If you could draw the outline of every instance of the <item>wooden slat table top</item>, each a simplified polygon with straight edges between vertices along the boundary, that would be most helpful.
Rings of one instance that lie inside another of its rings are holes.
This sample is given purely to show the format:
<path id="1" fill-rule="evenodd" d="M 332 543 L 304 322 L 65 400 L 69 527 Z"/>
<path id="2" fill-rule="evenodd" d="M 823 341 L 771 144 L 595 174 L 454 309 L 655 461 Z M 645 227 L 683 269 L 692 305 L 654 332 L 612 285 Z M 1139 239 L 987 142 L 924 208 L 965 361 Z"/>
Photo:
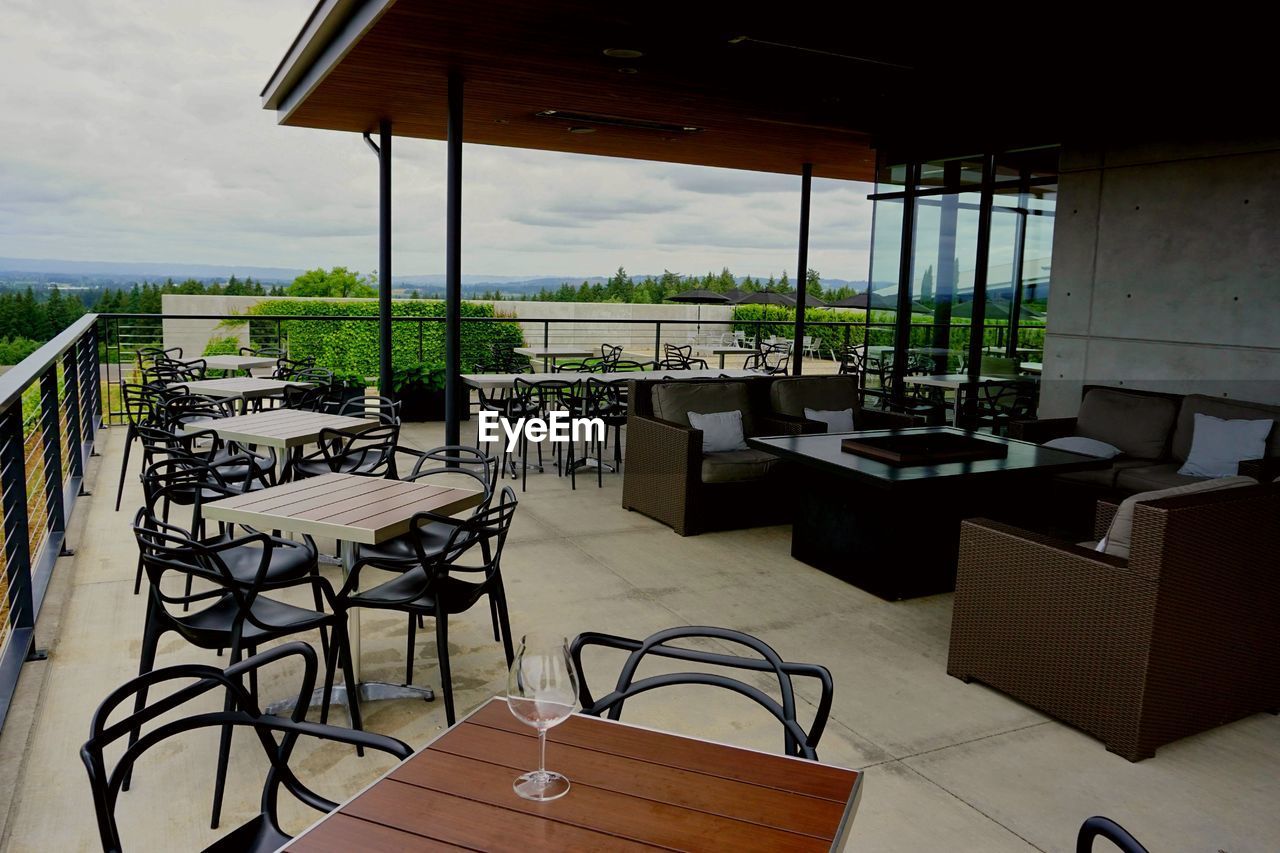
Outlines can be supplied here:
<path id="1" fill-rule="evenodd" d="M 968 373 L 954 373 L 950 374 L 920 375 L 907 375 L 902 378 L 905 383 L 934 387 L 946 388 L 954 390 L 964 386 L 990 381 L 1011 380 L 1017 377 L 979 376 L 975 379 L 971 379 Z"/>
<path id="2" fill-rule="evenodd" d="M 316 442 L 323 429 L 362 431 L 378 426 L 379 422 L 373 419 L 291 409 L 277 409 L 225 418 L 196 421 L 184 424 L 184 431 L 214 430 L 222 439 L 280 449 L 287 449 Z"/>
<path id="3" fill-rule="evenodd" d="M 303 383 L 265 378 L 249 377 L 228 377 L 230 378 L 198 380 L 182 383 L 190 393 L 216 397 L 242 396 L 251 399 L 282 394 L 286 387 L 305 387 L 314 383 Z"/>
<path id="4" fill-rule="evenodd" d="M 461 377 L 465 385 L 483 389 L 487 391 L 513 387 L 517 378 L 532 383 L 549 379 L 570 380 L 581 379 L 584 383 L 588 377 L 603 381 L 638 381 L 671 379 L 714 379 L 723 375 L 733 378 L 753 377 L 759 374 L 752 370 L 735 368 L 709 368 L 705 369 L 635 371 L 596 373 L 565 373 L 551 374 L 541 373 L 519 374 L 466 374 Z"/>
<path id="5" fill-rule="evenodd" d="M 742 850 L 829 850 L 842 841 L 860 799 L 860 772 L 577 715 L 549 731 L 548 766 L 567 775 L 573 787 L 565 797 L 547 804 L 521 800 L 511 788 L 515 777 L 537 766 L 536 732 L 513 717 L 502 698 L 494 698 L 285 847 L 289 850 L 323 853 L 349 850 L 354 838 L 364 850 L 431 850 L 447 844 L 475 849 Z"/>
<path id="6" fill-rule="evenodd" d="M 364 544 L 377 544 L 408 532 L 410 519 L 420 510 L 451 515 L 476 506 L 484 499 L 481 491 L 338 473 L 330 473 L 227 498 L 207 505 L 203 514 L 209 519 L 247 525 L 260 529 L 276 529 Z"/>
<path id="7" fill-rule="evenodd" d="M 275 358 L 259 356 L 217 355 L 201 356 L 209 369 L 230 370 L 245 370 L 273 366 L 277 363 Z"/>

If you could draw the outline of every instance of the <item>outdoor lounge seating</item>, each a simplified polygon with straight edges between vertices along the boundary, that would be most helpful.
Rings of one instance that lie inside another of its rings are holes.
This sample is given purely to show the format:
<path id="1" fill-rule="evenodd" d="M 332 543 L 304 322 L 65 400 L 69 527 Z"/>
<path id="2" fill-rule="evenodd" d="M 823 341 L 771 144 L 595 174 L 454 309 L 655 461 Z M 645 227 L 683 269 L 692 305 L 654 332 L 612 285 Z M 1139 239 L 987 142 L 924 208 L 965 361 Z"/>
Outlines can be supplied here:
<path id="1" fill-rule="evenodd" d="M 1078 436 L 1108 443 L 1119 450 L 1110 469 L 1064 474 L 1057 478 L 1045 504 L 1058 529 L 1066 535 L 1082 536 L 1088 527 L 1094 504 L 1099 499 L 1117 501 L 1134 493 L 1188 484 L 1203 479 L 1178 473 L 1190 454 L 1197 413 L 1225 419 L 1280 421 L 1280 406 L 1199 395 L 1183 396 L 1101 386 L 1085 386 L 1078 417 L 1011 422 L 1009 436 L 1039 443 L 1068 436 Z M 1263 457 L 1242 462 L 1238 472 L 1267 483 L 1280 475 L 1280 428 L 1272 428 Z"/>
<path id="2" fill-rule="evenodd" d="M 709 531 L 787 522 L 789 502 L 775 499 L 785 485 L 786 467 L 770 454 L 745 448 L 715 453 L 703 453 L 703 431 L 691 426 L 689 413 L 740 412 L 744 436 L 785 434 L 816 430 L 817 426 L 774 417 L 768 405 L 770 379 L 764 377 L 738 380 L 686 381 L 637 381 L 630 386 L 627 428 L 627 471 L 623 485 L 623 506 L 661 521 L 683 536 Z"/>
<path id="3" fill-rule="evenodd" d="M 978 680 L 1101 739 L 1108 749 L 1133 762 L 1150 757 L 1164 744 L 1259 712 L 1280 710 L 1280 661 L 1274 652 L 1280 642 L 1280 534 L 1280 484 L 1248 485 L 1133 504 L 1130 555 L 1128 560 L 986 519 L 963 522 L 947 672 L 966 681 Z M 1094 537 L 1107 533 L 1118 510 L 1113 503 L 1098 506 Z"/>
<path id="4" fill-rule="evenodd" d="M 908 415 L 862 407 L 863 400 L 859 377 L 855 375 L 834 375 L 828 376 L 788 377 L 775 379 L 770 386 L 770 400 L 774 415 L 802 427 L 802 432 L 828 432 L 827 424 L 806 417 L 806 411 L 835 412 L 852 411 L 853 428 L 858 430 L 900 428 L 915 425 L 917 420 Z"/>

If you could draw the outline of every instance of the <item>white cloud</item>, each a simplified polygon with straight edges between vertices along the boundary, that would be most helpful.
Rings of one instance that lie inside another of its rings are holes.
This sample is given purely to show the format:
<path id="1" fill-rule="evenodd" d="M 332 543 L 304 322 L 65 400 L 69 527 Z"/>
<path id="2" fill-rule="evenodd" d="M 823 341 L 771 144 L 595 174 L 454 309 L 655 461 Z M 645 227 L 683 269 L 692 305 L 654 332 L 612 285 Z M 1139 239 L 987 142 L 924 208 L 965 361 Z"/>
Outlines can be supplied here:
<path id="1" fill-rule="evenodd" d="M 376 161 L 357 135 L 276 126 L 274 115 L 260 109 L 257 93 L 314 5 L 312 0 L 221 0 L 217 3 L 140 3 L 121 0 L 4 0 L 0 16 L 0 256 L 120 261 L 159 261 L 305 267 L 340 264 L 371 271 L 377 255 Z M 467 145 L 464 151 L 464 272 L 500 275 L 606 274 L 620 264 L 635 272 L 717 270 L 726 264 L 740 274 L 768 274 L 795 267 L 799 177 Z M 395 139 L 395 270 L 407 274 L 443 271 L 444 143 Z M 827 277 L 865 278 L 871 209 L 865 185 L 816 180 L 813 200 L 810 263 Z"/>

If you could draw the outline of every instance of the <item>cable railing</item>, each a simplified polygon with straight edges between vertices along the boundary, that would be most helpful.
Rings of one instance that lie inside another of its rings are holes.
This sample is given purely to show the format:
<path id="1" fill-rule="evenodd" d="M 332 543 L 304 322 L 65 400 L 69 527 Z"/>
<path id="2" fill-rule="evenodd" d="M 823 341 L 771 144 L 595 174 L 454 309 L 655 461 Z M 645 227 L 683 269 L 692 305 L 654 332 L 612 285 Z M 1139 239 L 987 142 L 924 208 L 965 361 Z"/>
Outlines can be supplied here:
<path id="1" fill-rule="evenodd" d="M 756 349 L 773 340 L 792 340 L 796 321 L 785 317 L 736 318 L 708 310 L 705 317 L 672 318 L 591 316 L 580 311 L 573 317 L 463 316 L 463 372 L 474 372 L 468 360 L 470 331 L 503 324 L 519 326 L 520 344 L 533 347 L 578 348 L 598 352 L 602 343 L 623 347 L 627 359 L 645 361 L 662 358 L 665 344 L 691 345 L 709 350 L 737 339 Z M 368 341 L 375 339 L 378 317 L 369 315 L 102 314 L 99 321 L 106 376 L 104 417 L 108 423 L 120 423 L 125 416 L 118 386 L 122 380 L 137 381 L 140 377 L 134 357 L 137 349 L 184 344 L 184 358 L 200 358 L 210 339 L 232 335 L 242 346 L 279 348 L 295 356 L 312 353 L 299 351 L 300 329 L 307 324 L 362 324 L 368 328 Z M 892 347 L 896 334 L 896 323 L 853 319 L 805 321 L 805 335 L 814 341 L 805 361 L 815 370 L 834 369 L 840 352 L 856 346 Z M 392 320 L 396 364 L 404 360 L 443 361 L 444 317 L 395 315 Z M 967 350 L 970 331 L 967 321 L 941 326 L 916 321 L 910 329 L 909 346 L 936 346 L 939 339 L 950 341 L 953 351 Z M 1017 347 L 1033 349 L 1043 346 L 1044 327 L 1024 324 L 1016 328 Z M 983 329 L 984 344 L 1001 351 L 1007 347 L 1010 326 L 992 322 Z M 370 382 L 377 373 L 375 348 L 363 370 Z M 710 364 L 719 365 L 719 356 L 707 354 Z M 745 356 L 729 356 L 725 367 Z M 191 332 L 195 324 L 202 324 L 203 334 Z M 599 314 L 606 314 L 613 306 L 601 305 Z M 541 368 L 542 359 L 532 360 Z"/>
<path id="2" fill-rule="evenodd" d="M 0 728 L 4 722 L 23 662 L 35 655 L 35 624 L 58 556 L 68 553 L 65 540 L 67 524 L 82 488 L 86 462 L 93 449 L 96 432 L 101 423 L 101 398 L 97 316 L 87 314 L 0 377 L 0 503 L 3 507 L 3 523 L 0 527 L 0 551 L 4 562 L 0 594 Z"/>

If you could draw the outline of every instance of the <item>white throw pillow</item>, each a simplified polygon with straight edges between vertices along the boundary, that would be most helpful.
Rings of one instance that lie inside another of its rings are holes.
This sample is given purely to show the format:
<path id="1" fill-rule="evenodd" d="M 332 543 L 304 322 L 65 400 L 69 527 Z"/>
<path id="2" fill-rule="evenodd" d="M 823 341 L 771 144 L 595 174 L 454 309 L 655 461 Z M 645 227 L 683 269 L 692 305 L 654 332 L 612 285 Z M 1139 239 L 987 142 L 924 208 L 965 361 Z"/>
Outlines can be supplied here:
<path id="1" fill-rule="evenodd" d="M 842 410 L 816 410 L 805 407 L 804 414 L 806 419 L 827 424 L 827 433 L 846 432 L 855 430 L 854 422 L 853 409 L 849 408 Z"/>
<path id="2" fill-rule="evenodd" d="M 1076 436 L 1069 436 L 1044 442 L 1042 446 L 1102 458 L 1111 458 L 1121 453 L 1120 449 L 1108 443 L 1086 437 Z"/>
<path id="3" fill-rule="evenodd" d="M 1177 472 L 1182 475 L 1204 477 L 1224 477 L 1237 475 L 1239 461 L 1264 458 L 1266 451 L 1266 441 L 1275 424 L 1272 419 L 1248 420 L 1226 420 L 1201 413 L 1195 413 L 1191 448 L 1185 463 Z"/>
<path id="4" fill-rule="evenodd" d="M 1248 486 L 1257 485 L 1257 481 L 1245 476 L 1231 476 L 1192 483 L 1186 485 L 1134 494 L 1122 501 L 1104 538 L 1100 543 L 1100 551 L 1128 560 L 1130 556 L 1134 510 L 1136 503 L 1158 500 L 1162 498 Z"/>
<path id="5" fill-rule="evenodd" d="M 708 453 L 747 449 L 742 422 L 742 413 L 737 410 L 705 414 L 694 412 L 687 412 L 691 427 L 702 431 L 703 439 L 702 452 Z"/>

